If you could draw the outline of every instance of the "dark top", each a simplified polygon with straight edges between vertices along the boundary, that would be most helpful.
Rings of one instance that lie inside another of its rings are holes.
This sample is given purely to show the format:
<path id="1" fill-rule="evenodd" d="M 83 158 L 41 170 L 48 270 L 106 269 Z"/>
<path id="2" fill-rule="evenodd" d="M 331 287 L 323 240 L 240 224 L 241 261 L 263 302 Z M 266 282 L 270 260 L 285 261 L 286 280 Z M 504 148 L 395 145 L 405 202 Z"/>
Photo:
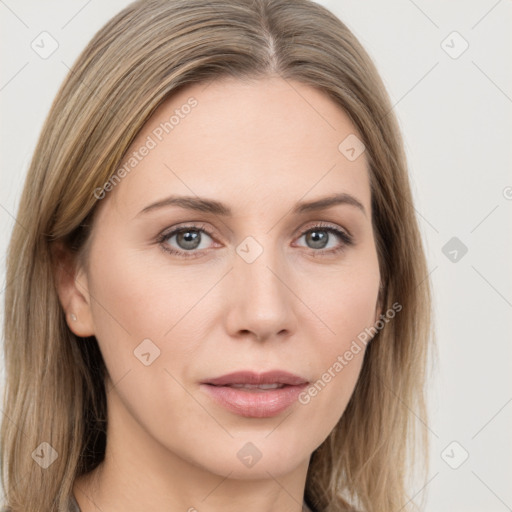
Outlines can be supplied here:
<path id="1" fill-rule="evenodd" d="M 69 512 L 81 512 L 80 508 L 73 494 L 72 494 L 70 498 L 69 508 Z"/>

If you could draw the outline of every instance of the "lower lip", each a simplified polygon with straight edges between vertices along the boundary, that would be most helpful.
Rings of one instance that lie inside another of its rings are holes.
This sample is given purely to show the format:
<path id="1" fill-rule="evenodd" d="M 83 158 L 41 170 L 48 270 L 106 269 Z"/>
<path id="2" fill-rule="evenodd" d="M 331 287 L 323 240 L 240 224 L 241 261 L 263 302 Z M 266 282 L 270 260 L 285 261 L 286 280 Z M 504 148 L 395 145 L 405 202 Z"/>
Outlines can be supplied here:
<path id="1" fill-rule="evenodd" d="M 224 386 L 216 386 L 208 384 L 201 384 L 201 388 L 219 404 L 231 411 L 241 416 L 255 418 L 265 418 L 275 416 L 279 414 L 296 402 L 300 393 L 307 387 L 307 383 L 300 385 L 291 385 L 276 389 L 254 391 Z"/>

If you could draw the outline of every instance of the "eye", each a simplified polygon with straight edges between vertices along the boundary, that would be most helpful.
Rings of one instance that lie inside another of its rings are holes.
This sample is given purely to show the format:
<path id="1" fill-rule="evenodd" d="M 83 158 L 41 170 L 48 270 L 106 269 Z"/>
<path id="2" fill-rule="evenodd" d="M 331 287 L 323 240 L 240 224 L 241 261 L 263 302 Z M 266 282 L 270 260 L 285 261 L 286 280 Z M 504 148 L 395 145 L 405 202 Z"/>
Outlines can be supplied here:
<path id="1" fill-rule="evenodd" d="M 319 223 L 302 233 L 300 238 L 304 238 L 308 247 L 313 250 L 314 253 L 318 253 L 321 255 L 328 255 L 335 254 L 343 250 L 347 247 L 354 244 L 352 236 L 335 226 L 329 224 Z"/>
<path id="2" fill-rule="evenodd" d="M 171 254 L 186 258 L 200 257 L 204 251 L 209 248 L 213 239 L 213 235 L 202 225 L 198 226 L 194 225 L 184 225 L 175 228 L 169 231 L 165 231 L 158 237 L 157 241 L 162 249 Z M 348 233 L 333 225 L 324 223 L 319 223 L 302 232 L 298 240 L 305 238 L 307 246 L 315 256 L 327 256 L 335 254 L 354 244 L 353 238 Z"/>
<path id="3" fill-rule="evenodd" d="M 208 239 L 212 240 L 212 235 L 207 231 L 203 225 L 200 226 L 189 225 L 179 227 L 161 234 L 157 240 L 164 251 L 185 257 L 195 257 L 200 255 L 199 251 L 207 249 L 211 242 L 208 244 Z"/>

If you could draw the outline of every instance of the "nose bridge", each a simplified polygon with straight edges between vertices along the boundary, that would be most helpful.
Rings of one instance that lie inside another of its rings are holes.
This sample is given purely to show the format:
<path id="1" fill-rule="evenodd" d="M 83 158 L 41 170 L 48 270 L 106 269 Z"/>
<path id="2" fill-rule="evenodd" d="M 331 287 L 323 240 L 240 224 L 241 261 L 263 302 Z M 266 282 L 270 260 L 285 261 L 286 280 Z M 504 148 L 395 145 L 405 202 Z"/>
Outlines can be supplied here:
<path id="1" fill-rule="evenodd" d="M 230 331 L 250 331 L 260 338 L 264 338 L 275 335 L 284 330 L 289 331 L 293 330 L 295 325 L 292 300 L 293 295 L 286 285 L 289 276 L 286 270 L 286 263 L 283 259 L 284 255 L 272 241 L 271 235 L 266 237 L 248 237 L 237 246 L 232 274 L 232 279 L 234 283 L 230 307 Z"/>

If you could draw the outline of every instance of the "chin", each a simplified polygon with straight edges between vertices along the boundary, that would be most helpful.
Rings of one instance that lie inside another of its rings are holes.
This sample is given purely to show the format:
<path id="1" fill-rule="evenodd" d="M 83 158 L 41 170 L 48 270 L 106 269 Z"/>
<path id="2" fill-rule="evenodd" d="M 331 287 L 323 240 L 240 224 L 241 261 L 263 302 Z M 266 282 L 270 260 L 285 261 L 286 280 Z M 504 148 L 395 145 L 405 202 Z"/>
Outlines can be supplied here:
<path id="1" fill-rule="evenodd" d="M 285 475 L 296 469 L 299 465 L 308 463 L 311 454 L 318 443 L 305 439 L 296 428 L 295 435 L 290 435 L 282 424 L 283 431 L 269 429 L 259 433 L 255 432 L 251 433 L 247 432 L 223 443 L 212 441 L 215 448 L 208 450 L 207 459 L 197 454 L 196 460 L 201 460 L 201 465 L 210 472 L 235 479 L 246 480 L 268 479 L 270 475 L 277 477 Z"/>

